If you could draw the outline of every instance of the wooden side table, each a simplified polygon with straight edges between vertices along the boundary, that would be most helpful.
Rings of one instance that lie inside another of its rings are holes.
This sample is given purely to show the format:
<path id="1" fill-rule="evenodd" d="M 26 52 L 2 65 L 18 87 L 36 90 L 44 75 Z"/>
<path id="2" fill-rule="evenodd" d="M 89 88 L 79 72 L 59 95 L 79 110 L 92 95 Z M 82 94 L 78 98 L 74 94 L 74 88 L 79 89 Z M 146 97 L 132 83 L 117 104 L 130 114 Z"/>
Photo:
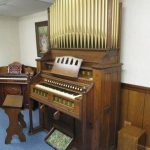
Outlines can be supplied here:
<path id="1" fill-rule="evenodd" d="M 21 110 L 23 102 L 23 96 L 19 95 L 7 95 L 4 102 L 2 106 L 4 107 L 5 111 L 8 116 L 9 120 L 9 125 L 6 131 L 7 131 L 7 135 L 5 140 L 5 144 L 10 144 L 12 139 L 12 136 L 16 134 L 19 138 L 21 142 L 26 141 L 26 138 L 23 132 L 23 128 L 26 127 L 26 124 L 23 118 L 23 115 L 21 114 Z"/>
<path id="2" fill-rule="evenodd" d="M 118 146 L 117 150 L 145 150 L 146 135 L 145 130 L 134 126 L 129 126 L 122 128 L 118 133 Z"/>

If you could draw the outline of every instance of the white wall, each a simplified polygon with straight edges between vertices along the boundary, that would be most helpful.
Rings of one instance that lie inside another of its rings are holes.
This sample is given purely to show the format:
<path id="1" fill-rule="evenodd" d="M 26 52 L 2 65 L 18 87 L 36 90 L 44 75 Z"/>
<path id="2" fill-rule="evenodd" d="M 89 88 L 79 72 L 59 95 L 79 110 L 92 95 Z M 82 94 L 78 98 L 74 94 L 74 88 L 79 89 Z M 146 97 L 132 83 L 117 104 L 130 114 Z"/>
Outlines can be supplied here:
<path id="1" fill-rule="evenodd" d="M 20 57 L 19 40 L 18 23 L 18 19 L 13 17 L 4 17 L 0 16 L 0 66 L 6 66 L 14 61 L 20 61 Z"/>
<path id="2" fill-rule="evenodd" d="M 150 78 L 149 80 L 150 72 L 150 68 L 149 66 L 150 62 L 149 60 L 150 52 L 150 2 L 149 0 L 123 0 L 123 5 L 122 28 L 122 38 L 121 57 L 121 61 L 123 64 L 122 78 L 122 82 L 132 84 L 150 87 Z M 38 13 L 32 15 L 20 18 L 19 23 L 20 42 L 21 58 L 21 62 L 27 65 L 33 66 L 37 66 L 35 60 L 37 57 L 35 30 L 35 22 L 47 20 L 47 11 L 42 12 Z"/>
<path id="3" fill-rule="evenodd" d="M 23 17 L 22 16 L 19 20 L 19 33 L 20 45 L 21 59 L 21 63 L 25 64 L 26 65 L 36 67 L 36 63 L 35 59 L 37 58 L 37 54 L 36 41 L 35 26 L 35 22 L 38 22 L 48 20 L 48 17 L 47 10 L 44 11 L 27 16 Z"/>
<path id="4" fill-rule="evenodd" d="M 122 0 L 123 2 L 122 30 L 122 38 L 121 57 L 121 61 L 123 64 L 122 78 L 122 82 L 132 84 L 150 87 L 150 58 L 149 60 L 150 54 L 150 0 Z M 4 18 L 0 17 L 0 66 L 6 65 L 10 62 L 19 59 L 20 55 L 20 61 L 24 64 L 35 67 L 36 65 L 35 59 L 37 58 L 36 42 L 35 29 L 35 22 L 47 20 L 47 10 L 42 12 L 36 13 L 32 15 L 27 16 L 19 18 L 19 31 L 20 49 L 19 53 L 19 45 L 17 33 L 18 23 L 17 19 Z"/>
<path id="5" fill-rule="evenodd" d="M 150 87 L 150 0 L 123 0 L 123 9 L 122 36 L 122 46 L 121 50 L 122 52 L 121 56 L 121 60 L 123 63 L 122 82 L 138 85 Z"/>

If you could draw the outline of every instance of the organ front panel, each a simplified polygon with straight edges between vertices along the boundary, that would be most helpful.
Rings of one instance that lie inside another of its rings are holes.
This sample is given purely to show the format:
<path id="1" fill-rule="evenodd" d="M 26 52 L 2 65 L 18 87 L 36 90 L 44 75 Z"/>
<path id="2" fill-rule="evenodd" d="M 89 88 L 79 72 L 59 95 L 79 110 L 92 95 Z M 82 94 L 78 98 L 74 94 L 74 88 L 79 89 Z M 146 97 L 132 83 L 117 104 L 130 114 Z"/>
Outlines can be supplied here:
<path id="1" fill-rule="evenodd" d="M 57 0 L 48 8 L 49 22 L 49 29 L 50 35 L 49 39 L 50 43 L 50 49 L 42 58 L 36 59 L 37 63 L 37 70 L 38 74 L 32 80 L 30 88 L 30 95 L 31 99 L 30 104 L 30 133 L 34 133 L 42 129 L 50 130 L 50 129 L 54 124 L 66 129 L 72 134 L 74 139 L 72 146 L 68 149 L 87 150 L 106 150 L 115 149 L 118 126 L 119 102 L 120 79 L 121 65 L 119 61 L 120 54 L 119 43 L 120 14 L 119 14 L 121 7 L 119 0 L 70 0 Z M 40 123 L 38 127 L 34 127 L 32 111 L 32 101 L 38 101 L 40 106 L 39 108 L 40 112 Z"/>

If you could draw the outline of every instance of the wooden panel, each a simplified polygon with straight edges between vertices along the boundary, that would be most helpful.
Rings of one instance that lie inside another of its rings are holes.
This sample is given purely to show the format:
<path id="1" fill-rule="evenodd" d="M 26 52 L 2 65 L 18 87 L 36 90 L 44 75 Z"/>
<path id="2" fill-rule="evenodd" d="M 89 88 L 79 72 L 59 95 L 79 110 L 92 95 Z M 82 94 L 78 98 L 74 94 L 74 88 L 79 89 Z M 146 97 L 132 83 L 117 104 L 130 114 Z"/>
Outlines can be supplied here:
<path id="1" fill-rule="evenodd" d="M 129 90 L 129 97 L 128 110 L 128 114 L 127 118 L 129 122 L 130 121 L 133 123 L 131 124 L 139 127 L 142 127 L 143 116 L 144 110 L 144 101 L 145 95 L 146 94 L 135 91 L 133 91 Z"/>
<path id="2" fill-rule="evenodd" d="M 94 88 L 96 88 L 94 90 L 96 98 L 94 102 L 94 127 L 95 136 L 93 139 L 94 141 L 99 140 L 97 141 L 101 141 L 101 143 L 98 148 L 98 146 L 94 145 L 92 146 L 95 146 L 94 149 L 99 149 L 103 150 L 105 149 L 107 150 L 112 148 L 116 142 L 116 136 L 118 128 L 118 103 L 118 84 L 119 86 L 118 80 L 120 79 L 119 74 L 120 67 L 116 68 L 112 68 L 106 69 L 104 71 L 94 70 L 93 75 L 94 73 L 94 80 L 100 84 L 95 84 Z M 97 78 L 100 77 L 102 78 Z"/>
<path id="3" fill-rule="evenodd" d="M 128 108 L 129 97 L 129 93 L 128 89 L 121 89 L 121 104 L 120 108 L 121 106 L 120 111 L 121 111 L 120 118 L 120 127 L 123 127 L 124 126 L 124 122 L 127 121 L 127 116 L 128 116 L 127 112 Z"/>
<path id="4" fill-rule="evenodd" d="M 0 67 L 0 73 L 7 73 L 8 70 L 6 66 L 2 67 Z"/>
<path id="5" fill-rule="evenodd" d="M 112 92 L 111 90 L 112 84 L 111 73 L 107 72 L 109 73 L 106 72 L 104 76 L 104 79 L 102 83 L 103 91 L 103 93 L 105 93 L 104 91 L 108 91 L 108 93 L 103 95 L 103 100 L 102 104 L 103 108 L 102 117 L 102 123 L 103 125 L 101 127 L 103 137 L 101 137 L 102 144 L 100 146 L 101 149 L 109 149 L 109 147 L 107 147 L 111 144 L 109 142 L 113 142 L 111 143 L 115 142 L 113 141 L 114 137 L 111 133 L 112 128 L 113 130 L 115 129 L 114 124 L 114 112 L 113 114 L 114 107 L 112 107 L 112 98 L 110 93 Z M 111 113 L 110 114 L 109 109 L 111 109 Z M 111 137 L 111 141 L 110 141 L 110 137 Z"/>
<path id="6" fill-rule="evenodd" d="M 149 148 L 150 146 L 150 94 L 146 94 L 145 101 L 144 117 L 143 122 L 143 127 L 146 131 L 147 135 L 146 144 Z"/>
<path id="7" fill-rule="evenodd" d="M 122 84 L 121 97 L 121 108 L 120 123 L 120 127 L 123 127 L 123 121 L 125 120 L 129 122 L 131 122 L 131 124 L 142 128 L 146 130 L 146 136 L 147 134 L 146 142 L 146 146 L 148 150 L 150 147 L 150 110 L 150 88 L 146 87 L 138 86 L 127 84 Z"/>
<path id="8" fill-rule="evenodd" d="M 54 57 L 66 56 L 70 56 L 70 55 L 74 57 L 81 58 L 85 61 L 96 62 L 100 60 L 101 60 L 101 59 L 106 53 L 106 51 L 105 50 L 101 51 L 95 50 L 92 51 L 86 50 L 86 54 L 85 56 L 85 51 L 81 50 L 73 49 L 71 51 L 67 50 L 59 50 L 55 49 L 53 50 L 52 48 L 51 53 L 51 58 L 52 60 L 56 58 Z"/>

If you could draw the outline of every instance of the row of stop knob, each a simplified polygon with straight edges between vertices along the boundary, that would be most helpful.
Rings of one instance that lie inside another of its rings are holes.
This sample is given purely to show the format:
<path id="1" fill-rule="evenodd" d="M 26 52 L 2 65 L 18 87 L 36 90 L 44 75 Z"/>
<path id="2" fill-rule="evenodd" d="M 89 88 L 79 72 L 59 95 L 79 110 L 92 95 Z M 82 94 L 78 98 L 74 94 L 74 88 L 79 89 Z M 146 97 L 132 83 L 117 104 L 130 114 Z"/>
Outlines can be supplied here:
<path id="1" fill-rule="evenodd" d="M 83 89 L 81 89 L 83 88 L 76 85 L 66 84 L 67 83 L 60 82 L 53 80 L 46 79 L 43 81 L 49 82 L 47 83 L 51 83 L 55 85 L 64 87 L 72 89 L 77 91 L 81 91 L 81 93 Z"/>

